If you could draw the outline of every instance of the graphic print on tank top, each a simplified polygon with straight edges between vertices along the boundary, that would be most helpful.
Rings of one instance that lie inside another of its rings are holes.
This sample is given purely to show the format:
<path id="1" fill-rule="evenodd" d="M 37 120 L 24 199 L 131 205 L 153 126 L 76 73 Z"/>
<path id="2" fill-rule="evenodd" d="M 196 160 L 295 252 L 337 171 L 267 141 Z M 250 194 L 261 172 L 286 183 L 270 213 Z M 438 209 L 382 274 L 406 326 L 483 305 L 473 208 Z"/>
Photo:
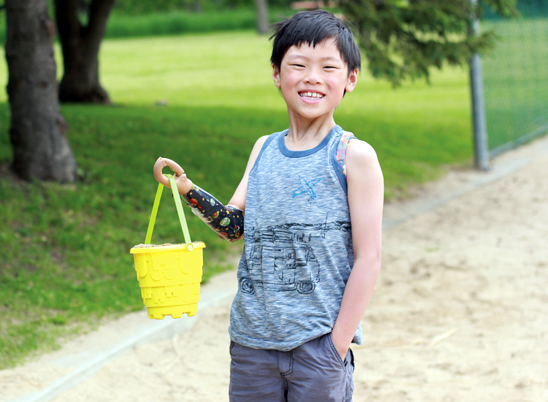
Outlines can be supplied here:
<path id="1" fill-rule="evenodd" d="M 320 178 L 316 178 L 310 181 L 305 180 L 301 175 L 299 175 L 299 179 L 301 186 L 294 191 L 293 194 L 293 198 L 294 198 L 299 195 L 303 194 L 307 194 L 309 195 L 311 199 L 313 199 L 317 198 L 317 196 L 314 190 L 314 186 L 322 179 Z"/>
<path id="2" fill-rule="evenodd" d="M 251 247 L 251 257 L 248 263 L 249 276 L 244 276 L 239 280 L 242 292 L 250 294 L 255 293 L 255 287 L 259 286 L 268 291 L 296 291 L 302 294 L 308 294 L 314 292 L 317 283 L 321 281 L 321 265 L 314 250 L 318 240 L 322 241 L 328 232 L 334 230 L 347 232 L 351 230 L 350 223 L 345 221 L 329 222 L 327 214 L 324 224 L 288 224 L 268 227 L 260 230 L 255 230 L 253 236 L 253 243 Z"/>

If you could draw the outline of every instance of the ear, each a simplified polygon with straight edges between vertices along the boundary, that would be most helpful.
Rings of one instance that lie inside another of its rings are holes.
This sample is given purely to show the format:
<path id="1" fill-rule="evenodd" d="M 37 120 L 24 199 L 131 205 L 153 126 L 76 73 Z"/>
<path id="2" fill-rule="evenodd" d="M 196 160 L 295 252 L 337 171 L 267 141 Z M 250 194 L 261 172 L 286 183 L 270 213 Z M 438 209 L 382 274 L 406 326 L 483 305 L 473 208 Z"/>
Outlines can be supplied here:
<path id="1" fill-rule="evenodd" d="M 347 81 L 347 85 L 345 86 L 346 92 L 352 92 L 356 86 L 357 84 L 358 75 L 358 71 L 356 68 L 355 70 L 351 72 L 349 76 Z"/>
<path id="2" fill-rule="evenodd" d="M 281 86 L 280 75 L 279 69 L 273 64 L 272 63 L 273 72 L 272 77 L 274 81 L 275 86 L 278 88 L 282 87 Z"/>

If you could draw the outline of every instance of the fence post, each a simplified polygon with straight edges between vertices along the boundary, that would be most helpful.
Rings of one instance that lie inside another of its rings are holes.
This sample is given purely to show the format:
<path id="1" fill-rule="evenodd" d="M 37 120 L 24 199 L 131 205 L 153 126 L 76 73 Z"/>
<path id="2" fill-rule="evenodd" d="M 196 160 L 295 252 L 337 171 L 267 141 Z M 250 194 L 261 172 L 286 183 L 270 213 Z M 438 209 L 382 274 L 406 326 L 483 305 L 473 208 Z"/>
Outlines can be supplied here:
<path id="1" fill-rule="evenodd" d="M 476 52 L 469 61 L 470 75 L 471 96 L 473 125 L 474 150 L 475 168 L 482 170 L 490 170 L 487 128 L 485 113 L 483 81 L 481 58 Z M 471 35 L 477 35 L 479 32 L 479 20 L 475 14 L 471 26 Z M 473 6 L 476 7 L 478 0 L 471 0 Z"/>

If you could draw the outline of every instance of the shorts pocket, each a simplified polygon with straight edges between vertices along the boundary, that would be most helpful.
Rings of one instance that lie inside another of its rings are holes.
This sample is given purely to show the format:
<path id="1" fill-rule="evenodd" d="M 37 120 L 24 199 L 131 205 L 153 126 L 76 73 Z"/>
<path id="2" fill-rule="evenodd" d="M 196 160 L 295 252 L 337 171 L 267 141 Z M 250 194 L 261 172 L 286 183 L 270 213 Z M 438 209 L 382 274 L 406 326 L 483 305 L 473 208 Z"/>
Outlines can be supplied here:
<path id="1" fill-rule="evenodd" d="M 329 333 L 325 335 L 326 343 L 328 344 L 329 348 L 334 356 L 333 356 L 338 363 L 341 367 L 343 369 L 345 369 L 345 363 L 338 352 L 334 344 L 331 333 Z"/>
<path id="2" fill-rule="evenodd" d="M 354 386 L 353 375 L 355 366 L 353 353 L 351 349 L 349 349 L 349 353 L 347 355 L 347 359 L 345 360 L 346 368 L 346 372 L 345 397 L 344 402 L 352 402 L 352 398 L 354 390 Z"/>

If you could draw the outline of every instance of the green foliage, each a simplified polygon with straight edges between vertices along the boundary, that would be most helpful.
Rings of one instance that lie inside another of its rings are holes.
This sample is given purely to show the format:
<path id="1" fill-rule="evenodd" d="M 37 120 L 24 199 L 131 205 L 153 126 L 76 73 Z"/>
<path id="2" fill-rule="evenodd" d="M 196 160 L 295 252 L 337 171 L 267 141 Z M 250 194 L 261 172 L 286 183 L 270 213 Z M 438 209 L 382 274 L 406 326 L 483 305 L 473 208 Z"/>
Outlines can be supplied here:
<path id="1" fill-rule="evenodd" d="M 0 368 L 18 364 L 26 357 L 59 345 L 59 336 L 71 335 L 97 324 L 102 317 L 111 317 L 143 308 L 139 289 L 129 249 L 144 240 L 157 185 L 152 175 L 152 165 L 159 155 L 179 161 L 193 180 L 225 202 L 229 200 L 242 175 L 252 146 L 258 137 L 287 127 L 287 113 L 285 103 L 272 83 L 269 62 L 270 45 L 267 38 L 252 31 L 104 41 L 101 50 L 101 76 L 115 104 L 110 106 L 64 105 L 61 111 L 69 124 L 68 137 L 80 169 L 81 180 L 74 185 L 19 182 L 8 173 L 8 164 L 12 157 L 8 137 L 9 116 L 5 93 L 0 94 L 0 239 L 2 253 L 0 267 Z M 436 177 L 447 165 L 467 163 L 471 155 L 469 96 L 466 71 L 451 68 L 431 74 L 433 85 L 405 83 L 399 91 L 393 91 L 389 84 L 361 74 L 356 90 L 345 97 L 335 114 L 336 122 L 374 146 L 379 156 L 385 178 L 387 199 L 402 196 L 410 186 Z M 192 238 L 206 242 L 204 268 L 207 278 L 228 266 L 242 245 L 224 242 L 185 208 Z M 153 236 L 153 243 L 182 242 L 182 235 L 171 196 L 164 191 Z M 0 64 L 0 80 L 6 80 L 5 64 Z M 56 59 L 60 60 L 60 51 L 56 45 Z M 160 100 L 168 106 L 154 106 Z"/>
<path id="2" fill-rule="evenodd" d="M 249 29 L 254 29 L 256 24 L 254 11 L 250 9 L 238 9 L 236 10 L 214 11 L 199 13 L 192 13 L 185 11 L 175 11 L 167 13 L 152 13 L 145 15 L 112 15 L 109 19 L 105 36 L 107 38 L 115 38 L 138 37 L 172 35 L 186 33 L 201 33 L 223 31 L 229 31 Z"/>
<path id="3" fill-rule="evenodd" d="M 484 53 L 494 47 L 496 37 L 493 31 L 486 31 L 476 35 L 470 35 L 473 17 L 481 15 L 481 6 L 474 6 L 471 0 L 423 0 L 419 1 L 409 0 L 339 0 L 338 4 L 349 21 L 354 26 L 359 44 L 367 59 L 369 70 L 374 77 L 388 79 L 394 86 L 398 86 L 407 78 L 415 79 L 424 77 L 428 82 L 432 66 L 441 69 L 445 64 L 454 65 L 465 65 L 474 53 Z M 505 16 L 516 15 L 515 0 L 489 0 L 484 2 L 498 13 Z"/>
<path id="4" fill-rule="evenodd" d="M 185 10 L 195 12 L 208 11 L 216 11 L 239 6 L 242 7 L 252 8 L 253 4 L 252 0 L 141 0 L 137 1 L 131 0 L 116 0 L 113 11 L 116 13 L 127 15 L 145 15 L 151 13 L 161 13 Z"/>
<path id="5" fill-rule="evenodd" d="M 162 13 L 180 11 L 186 11 L 198 13 L 203 11 L 208 12 L 214 12 L 223 11 L 231 9 L 245 8 L 250 10 L 254 10 L 254 0 L 141 0 L 137 1 L 133 0 L 117 0 L 114 6 L 114 13 L 124 15 L 144 15 L 152 13 Z M 269 0 L 269 7 L 274 9 L 279 8 L 289 8 L 291 0 Z"/>

